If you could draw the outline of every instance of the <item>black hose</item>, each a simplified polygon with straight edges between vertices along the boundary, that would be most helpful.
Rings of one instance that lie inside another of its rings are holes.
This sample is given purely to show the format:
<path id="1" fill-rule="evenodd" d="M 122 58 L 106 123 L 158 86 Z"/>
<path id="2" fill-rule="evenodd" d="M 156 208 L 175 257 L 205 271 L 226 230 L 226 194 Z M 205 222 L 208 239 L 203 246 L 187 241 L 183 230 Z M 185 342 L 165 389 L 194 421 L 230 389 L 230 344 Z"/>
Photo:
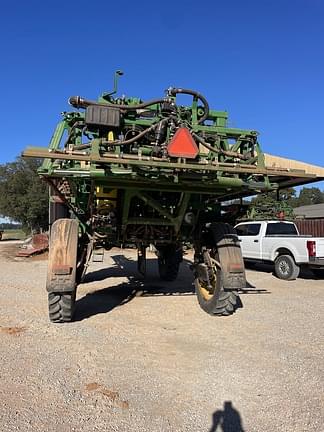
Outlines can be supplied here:
<path id="1" fill-rule="evenodd" d="M 192 132 L 192 136 L 197 139 L 198 142 L 200 143 L 209 150 L 213 152 L 219 152 L 219 149 L 217 149 L 213 147 L 202 138 L 198 135 L 196 133 Z"/>
<path id="2" fill-rule="evenodd" d="M 205 147 L 209 150 L 213 152 L 220 153 L 226 156 L 240 158 L 238 159 L 247 160 L 250 158 L 248 156 L 241 154 L 237 152 L 233 152 L 229 150 L 224 150 L 220 148 L 217 149 L 213 147 L 202 138 L 198 135 L 196 133 L 192 132 L 192 136 L 196 138 L 198 142 L 199 142 Z"/>
<path id="3" fill-rule="evenodd" d="M 112 141 L 112 142 L 108 141 L 104 141 L 101 143 L 111 146 L 127 145 L 132 143 L 136 141 L 155 129 L 161 124 L 168 121 L 169 119 L 170 118 L 166 118 L 146 129 L 135 136 L 134 137 L 127 140 L 121 141 L 120 140 L 116 141 Z"/>
<path id="4" fill-rule="evenodd" d="M 70 105 L 71 105 L 76 108 L 86 108 L 89 106 L 94 106 L 109 107 L 118 108 L 124 110 L 135 110 L 140 109 L 156 104 L 162 103 L 166 100 L 162 99 L 153 99 L 136 105 L 114 104 L 108 102 L 106 103 L 102 103 L 90 100 L 85 99 L 79 96 L 71 96 L 68 101 Z"/>
<path id="5" fill-rule="evenodd" d="M 192 95 L 193 96 L 198 98 L 203 103 L 204 107 L 204 114 L 198 121 L 199 124 L 204 122 L 208 117 L 209 113 L 209 105 L 205 97 L 199 93 L 193 90 L 180 88 L 171 88 L 169 92 L 171 93 L 169 94 L 174 96 L 179 93 Z"/>

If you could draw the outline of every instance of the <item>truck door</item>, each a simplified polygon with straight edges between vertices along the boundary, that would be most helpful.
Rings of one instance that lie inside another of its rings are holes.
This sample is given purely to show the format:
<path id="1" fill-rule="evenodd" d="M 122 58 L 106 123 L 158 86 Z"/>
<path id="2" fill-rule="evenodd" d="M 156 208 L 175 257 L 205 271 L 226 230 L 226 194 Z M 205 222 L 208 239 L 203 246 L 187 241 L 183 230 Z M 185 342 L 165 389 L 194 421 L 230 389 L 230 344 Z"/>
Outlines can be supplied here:
<path id="1" fill-rule="evenodd" d="M 241 246 L 243 258 L 257 259 L 261 259 L 261 234 L 260 236 L 261 224 L 259 223 L 244 223 L 236 226 L 235 228 L 239 238 L 241 241 Z"/>

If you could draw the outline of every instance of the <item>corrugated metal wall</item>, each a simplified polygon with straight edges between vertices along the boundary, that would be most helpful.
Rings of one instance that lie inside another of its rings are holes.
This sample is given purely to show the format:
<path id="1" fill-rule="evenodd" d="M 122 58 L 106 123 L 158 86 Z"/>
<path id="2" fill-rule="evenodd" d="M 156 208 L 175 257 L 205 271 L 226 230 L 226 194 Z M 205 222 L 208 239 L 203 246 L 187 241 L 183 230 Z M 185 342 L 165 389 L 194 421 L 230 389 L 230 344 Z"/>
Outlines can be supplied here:
<path id="1" fill-rule="evenodd" d="M 306 235 L 308 234 L 317 237 L 324 237 L 324 219 L 313 219 L 315 220 L 307 219 L 298 219 L 294 221 L 296 224 L 301 235 L 302 234 Z"/>

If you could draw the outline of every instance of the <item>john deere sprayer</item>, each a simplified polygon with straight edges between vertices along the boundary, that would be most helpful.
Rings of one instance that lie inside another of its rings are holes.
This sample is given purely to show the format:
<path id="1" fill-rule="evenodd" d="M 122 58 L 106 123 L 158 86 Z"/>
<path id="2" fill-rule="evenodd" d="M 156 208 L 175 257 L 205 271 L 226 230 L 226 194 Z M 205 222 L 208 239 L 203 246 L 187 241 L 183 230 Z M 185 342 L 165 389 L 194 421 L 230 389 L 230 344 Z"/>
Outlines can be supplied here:
<path id="1" fill-rule="evenodd" d="M 227 112 L 211 110 L 206 98 L 195 90 L 170 87 L 160 98 L 144 101 L 137 97 L 115 97 L 118 72 L 115 77 L 114 92 L 102 94 L 97 101 L 78 96 L 70 96 L 69 103 L 75 109 L 63 113 L 47 149 L 30 147 L 22 154 L 26 157 L 45 158 L 39 174 L 50 185 L 50 242 L 47 287 L 50 319 L 54 322 L 71 321 L 73 317 L 76 289 L 84 274 L 91 256 L 101 256 L 103 250 L 114 246 L 133 245 L 138 248 L 138 271 L 145 275 L 145 251 L 150 244 L 155 246 L 160 278 L 167 283 L 177 278 L 183 244 L 191 244 L 194 249 L 193 270 L 198 301 L 203 310 L 213 315 L 227 315 L 233 312 L 239 304 L 238 291 L 246 286 L 244 267 L 239 242 L 231 226 L 222 222 L 221 202 L 299 183 L 313 181 L 315 177 L 301 170 L 267 167 L 259 145 L 257 131 L 227 127 Z M 183 94 L 188 96 L 188 106 L 180 105 L 177 100 Z"/>

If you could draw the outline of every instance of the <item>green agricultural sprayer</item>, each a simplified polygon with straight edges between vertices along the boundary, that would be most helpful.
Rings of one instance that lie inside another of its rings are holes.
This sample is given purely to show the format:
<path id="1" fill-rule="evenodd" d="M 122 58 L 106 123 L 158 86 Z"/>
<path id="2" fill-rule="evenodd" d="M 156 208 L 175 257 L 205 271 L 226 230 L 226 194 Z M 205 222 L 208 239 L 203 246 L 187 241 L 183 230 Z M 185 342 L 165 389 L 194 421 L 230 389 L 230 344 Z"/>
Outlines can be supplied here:
<path id="1" fill-rule="evenodd" d="M 82 279 L 92 255 L 97 256 L 113 246 L 134 245 L 138 248 L 138 271 L 145 275 L 145 252 L 148 245 L 154 245 L 157 254 L 159 275 L 166 282 L 176 279 L 181 260 L 183 244 L 191 244 L 195 250 L 193 268 L 197 296 L 202 309 L 213 315 L 227 315 L 233 312 L 239 304 L 238 291 L 246 286 L 244 266 L 238 240 L 231 226 L 221 221 L 221 202 L 293 185 L 320 179 L 304 170 L 268 166 L 259 145 L 257 131 L 227 127 L 227 112 L 211 110 L 204 96 L 195 91 L 181 88 L 169 88 L 163 97 L 146 101 L 136 98 L 116 97 L 118 71 L 115 76 L 114 92 L 102 94 L 96 102 L 76 95 L 68 100 L 76 110 L 63 113 L 47 149 L 30 147 L 22 155 L 26 157 L 45 158 L 38 174 L 50 185 L 50 242 L 47 284 L 50 319 L 54 322 L 72 321 L 74 311 L 76 287 Z M 177 98 L 181 94 L 188 95 L 190 106 L 178 105 Z"/>

